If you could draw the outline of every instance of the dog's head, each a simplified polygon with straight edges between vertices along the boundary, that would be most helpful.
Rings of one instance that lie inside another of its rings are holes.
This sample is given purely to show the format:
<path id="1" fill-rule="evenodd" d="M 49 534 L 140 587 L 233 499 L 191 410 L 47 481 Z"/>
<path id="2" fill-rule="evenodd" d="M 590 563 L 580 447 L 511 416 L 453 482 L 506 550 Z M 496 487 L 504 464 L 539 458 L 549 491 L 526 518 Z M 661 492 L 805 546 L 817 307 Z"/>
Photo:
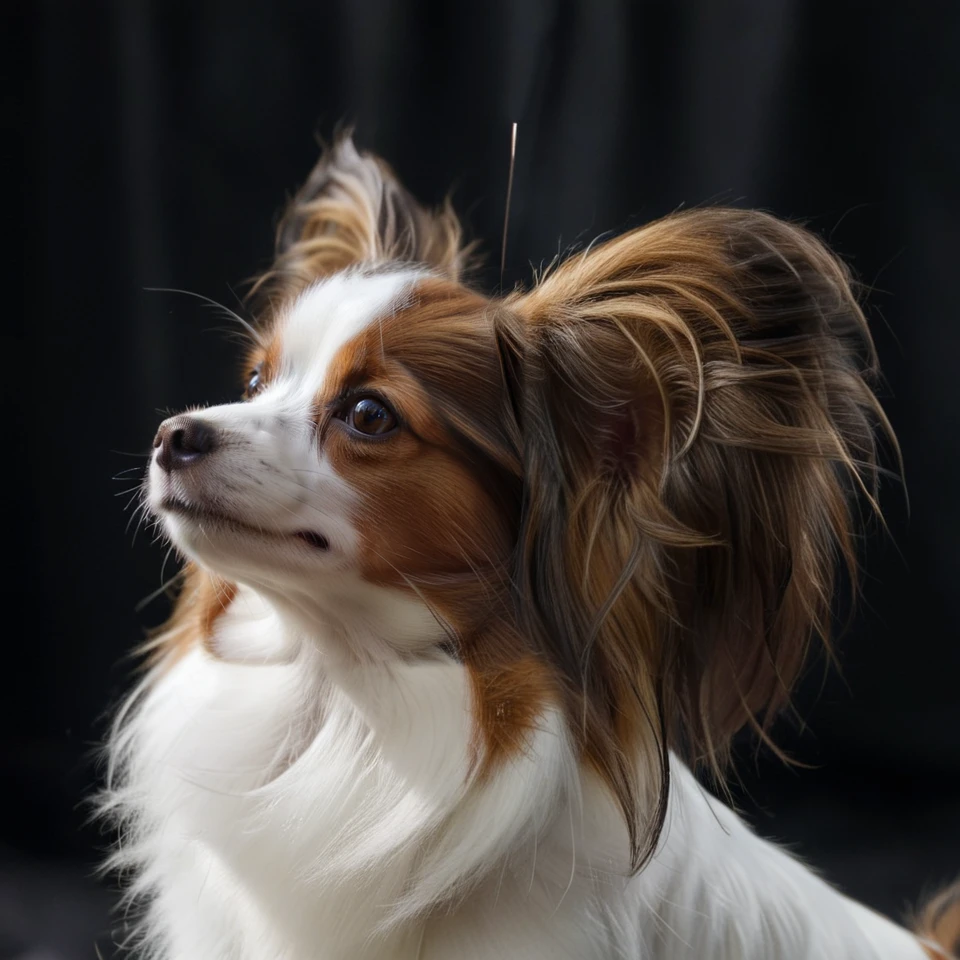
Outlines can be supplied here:
<path id="1" fill-rule="evenodd" d="M 874 424 L 885 422 L 868 384 L 873 351 L 845 269 L 812 234 L 762 213 L 710 208 L 673 216 L 566 259 L 529 291 L 491 299 L 463 285 L 461 232 L 451 211 L 427 212 L 400 186 L 385 165 L 341 139 L 322 159 L 280 224 L 276 265 L 261 283 L 267 308 L 246 366 L 244 400 L 170 418 L 157 433 L 148 496 L 175 544 L 203 568 L 225 580 L 253 586 L 328 632 L 332 623 L 355 658 L 456 656 L 471 673 L 486 763 L 519 746 L 548 703 L 563 708 L 584 761 L 607 783 L 624 810 L 638 861 L 657 834 L 667 787 L 666 750 L 717 760 L 734 731 L 783 703 L 812 635 L 827 635 L 837 555 L 853 566 L 851 492 L 874 496 Z"/>

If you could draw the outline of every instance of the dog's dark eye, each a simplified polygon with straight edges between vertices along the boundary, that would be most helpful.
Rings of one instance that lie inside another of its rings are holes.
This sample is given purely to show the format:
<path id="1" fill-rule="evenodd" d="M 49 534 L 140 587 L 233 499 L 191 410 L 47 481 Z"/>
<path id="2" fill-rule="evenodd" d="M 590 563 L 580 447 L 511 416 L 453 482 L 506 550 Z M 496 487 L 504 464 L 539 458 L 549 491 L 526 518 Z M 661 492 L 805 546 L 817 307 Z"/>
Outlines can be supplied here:
<path id="1" fill-rule="evenodd" d="M 249 399 L 258 393 L 262 386 L 261 365 L 258 364 L 250 373 L 244 392 L 244 399 Z"/>
<path id="2" fill-rule="evenodd" d="M 345 409 L 343 418 L 349 427 L 361 434 L 368 436 L 383 436 L 390 433 L 398 427 L 398 420 L 395 414 L 382 402 L 372 397 L 366 397 L 350 403 Z"/>

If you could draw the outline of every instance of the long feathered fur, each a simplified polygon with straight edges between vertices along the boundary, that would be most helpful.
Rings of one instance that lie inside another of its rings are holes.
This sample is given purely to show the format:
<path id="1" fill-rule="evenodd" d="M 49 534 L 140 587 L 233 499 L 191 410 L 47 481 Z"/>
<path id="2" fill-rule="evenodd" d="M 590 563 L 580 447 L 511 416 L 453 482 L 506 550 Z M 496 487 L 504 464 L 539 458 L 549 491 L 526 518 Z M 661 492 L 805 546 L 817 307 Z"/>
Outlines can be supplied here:
<path id="1" fill-rule="evenodd" d="M 526 513 L 517 556 L 523 620 L 566 679 L 569 707 L 584 750 L 612 788 L 633 831 L 636 863 L 654 849 L 666 800 L 668 748 L 720 770 L 730 736 L 747 722 L 761 727 L 785 701 L 803 663 L 812 634 L 828 639 L 837 556 L 856 577 L 852 497 L 861 494 L 874 506 L 877 477 L 874 427 L 890 428 L 870 387 L 876 371 L 873 348 L 848 270 L 809 231 L 754 211 L 705 208 L 669 217 L 563 262 L 531 292 L 508 301 L 520 324 L 510 336 L 519 352 L 517 393 L 525 445 Z M 638 784 L 659 780 L 659 813 L 644 824 Z M 637 771 L 638 754 L 654 764 L 654 770 Z"/>

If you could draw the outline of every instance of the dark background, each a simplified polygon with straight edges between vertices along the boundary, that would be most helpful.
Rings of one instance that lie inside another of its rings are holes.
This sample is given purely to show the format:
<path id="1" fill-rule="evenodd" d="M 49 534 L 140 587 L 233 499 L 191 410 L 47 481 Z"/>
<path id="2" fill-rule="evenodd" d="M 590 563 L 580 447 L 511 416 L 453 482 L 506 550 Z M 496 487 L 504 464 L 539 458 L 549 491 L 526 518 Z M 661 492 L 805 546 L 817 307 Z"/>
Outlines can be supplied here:
<path id="1" fill-rule="evenodd" d="M 50 1 L 9 6 L 4 15 L 14 77 L 4 88 L 3 118 L 17 158 L 5 192 L 22 219 L 5 222 L 13 284 L 22 283 L 23 303 L 7 299 L 4 321 L 4 588 L 9 591 L 4 644 L 0 840 L 0 958 L 90 958 L 96 937 L 109 955 L 109 890 L 89 878 L 101 839 L 80 802 L 97 781 L 89 752 L 104 732 L 103 713 L 123 690 L 130 665 L 124 655 L 166 612 L 164 599 L 136 612 L 136 603 L 159 586 L 163 550 L 143 533 L 132 546 L 123 492 L 134 484 L 162 409 L 236 396 L 234 350 L 212 311 L 185 297 L 145 292 L 144 287 L 179 286 L 236 305 L 232 288 L 269 262 L 276 211 L 316 158 L 315 132 L 328 134 L 340 118 L 356 121 L 359 142 L 385 155 L 420 197 L 437 202 L 450 187 L 475 236 L 489 241 L 483 288 L 497 287 L 510 121 L 520 121 L 506 285 L 515 284 L 563 248 L 688 205 L 722 200 L 808 220 L 846 256 L 871 290 L 868 303 L 886 376 L 885 403 L 903 444 L 912 514 L 896 481 L 882 491 L 893 538 L 866 539 L 865 601 L 854 627 L 839 643 L 844 679 L 816 665 L 796 700 L 809 728 L 785 722 L 779 741 L 814 769 L 787 770 L 776 760 L 744 751 L 740 802 L 762 832 L 788 842 L 842 888 L 896 917 L 923 889 L 960 873 L 960 650 L 957 606 L 960 470 L 956 363 L 960 350 L 956 299 L 960 228 L 960 7 L 956 3 L 720 2 L 497 0 L 486 2 L 156 0 Z"/>

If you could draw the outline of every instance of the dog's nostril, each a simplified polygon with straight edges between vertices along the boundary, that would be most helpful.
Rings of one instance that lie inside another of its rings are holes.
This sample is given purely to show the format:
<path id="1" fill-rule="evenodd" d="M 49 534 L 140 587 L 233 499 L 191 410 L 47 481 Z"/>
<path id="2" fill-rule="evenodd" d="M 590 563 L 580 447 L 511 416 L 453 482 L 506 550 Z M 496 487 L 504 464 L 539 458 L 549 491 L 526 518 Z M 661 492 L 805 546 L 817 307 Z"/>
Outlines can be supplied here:
<path id="1" fill-rule="evenodd" d="M 190 420 L 182 430 L 178 431 L 180 435 L 179 440 L 182 449 L 186 452 L 194 454 L 204 454 L 210 452 L 215 444 L 215 437 L 214 430 L 207 424 L 200 420 Z"/>
<path id="2" fill-rule="evenodd" d="M 184 468 L 191 465 L 214 449 L 216 445 L 216 433 L 214 428 L 201 420 L 190 417 L 176 417 L 162 424 L 154 440 L 154 448 L 158 450 L 156 461 L 161 468 L 170 471 Z"/>

